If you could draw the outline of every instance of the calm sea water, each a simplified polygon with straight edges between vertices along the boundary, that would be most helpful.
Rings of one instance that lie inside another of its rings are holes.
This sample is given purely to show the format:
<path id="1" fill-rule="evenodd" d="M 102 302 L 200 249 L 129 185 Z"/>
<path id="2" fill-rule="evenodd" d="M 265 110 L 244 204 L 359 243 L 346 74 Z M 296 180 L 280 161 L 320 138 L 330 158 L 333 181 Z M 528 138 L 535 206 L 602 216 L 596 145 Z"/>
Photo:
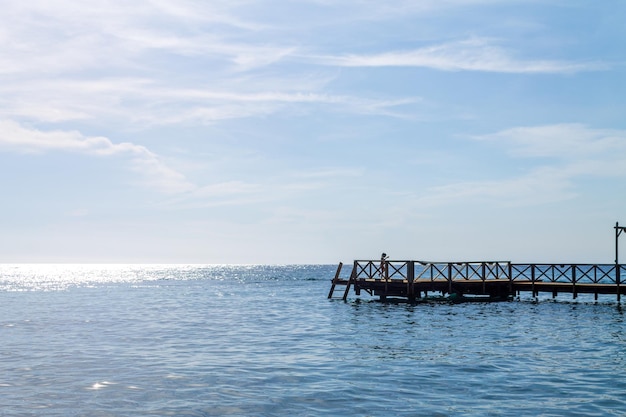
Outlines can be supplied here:
<path id="1" fill-rule="evenodd" d="M 499 416 L 626 415 L 626 324 L 624 314 L 612 298 L 600 303 L 570 300 L 565 296 L 556 302 L 548 300 L 458 304 L 426 303 L 413 305 L 352 298 L 347 302 L 326 299 L 335 266 L 54 266 L 0 265 L 0 415 L 13 416 L 446 416 L 450 415 Z"/>

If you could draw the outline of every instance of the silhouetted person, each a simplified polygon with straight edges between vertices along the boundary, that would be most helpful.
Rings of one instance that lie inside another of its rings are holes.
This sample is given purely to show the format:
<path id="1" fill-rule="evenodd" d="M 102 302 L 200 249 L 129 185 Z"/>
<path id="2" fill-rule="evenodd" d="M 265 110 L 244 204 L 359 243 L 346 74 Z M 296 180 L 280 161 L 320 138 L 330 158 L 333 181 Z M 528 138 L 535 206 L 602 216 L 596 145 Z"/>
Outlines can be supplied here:
<path id="1" fill-rule="evenodd" d="M 380 263 L 380 273 L 381 279 L 386 279 L 387 277 L 387 266 L 386 261 L 388 258 L 387 254 L 386 253 L 382 253 Z"/>

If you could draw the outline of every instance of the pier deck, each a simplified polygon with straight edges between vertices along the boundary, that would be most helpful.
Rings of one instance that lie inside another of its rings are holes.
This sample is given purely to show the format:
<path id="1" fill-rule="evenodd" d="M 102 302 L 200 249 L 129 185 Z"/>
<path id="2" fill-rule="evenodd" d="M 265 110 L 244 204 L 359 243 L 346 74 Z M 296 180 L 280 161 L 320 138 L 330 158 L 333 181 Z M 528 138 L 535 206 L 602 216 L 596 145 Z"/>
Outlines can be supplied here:
<path id="1" fill-rule="evenodd" d="M 580 294 L 593 294 L 596 301 L 599 294 L 615 295 L 619 303 L 622 294 L 626 294 L 626 285 L 621 284 L 621 276 L 625 275 L 626 266 L 617 264 L 517 264 L 499 261 L 479 262 L 437 262 L 415 261 L 391 261 L 355 260 L 348 278 L 342 278 L 340 274 L 343 264 L 339 263 L 328 297 L 332 298 L 336 285 L 345 286 L 342 299 L 346 300 L 352 287 L 356 296 L 360 296 L 362 292 L 385 299 L 389 297 L 406 299 L 412 301 L 427 297 L 429 293 L 439 293 L 443 295 L 474 296 L 490 300 L 503 300 L 524 292 L 531 292 L 533 296 L 543 293 L 551 293 L 554 298 L 560 293 L 569 293 L 575 298 Z"/>

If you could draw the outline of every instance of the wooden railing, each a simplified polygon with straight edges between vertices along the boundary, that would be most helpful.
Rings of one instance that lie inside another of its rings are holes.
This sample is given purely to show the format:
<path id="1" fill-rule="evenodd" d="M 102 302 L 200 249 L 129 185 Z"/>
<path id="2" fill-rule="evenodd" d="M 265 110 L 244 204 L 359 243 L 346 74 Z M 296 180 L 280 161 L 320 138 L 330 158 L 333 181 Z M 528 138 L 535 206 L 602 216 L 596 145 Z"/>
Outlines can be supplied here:
<path id="1" fill-rule="evenodd" d="M 626 265 L 600 264 L 517 264 L 506 261 L 464 262 L 436 262 L 393 260 L 380 261 L 368 260 L 355 260 L 353 267 L 354 279 L 406 280 L 410 282 L 417 280 L 453 280 L 499 280 L 564 283 L 614 284 L 620 284 L 620 276 L 626 276 Z"/>
<path id="2" fill-rule="evenodd" d="M 557 283 L 561 282 L 574 284 L 578 283 L 599 284 L 611 284 L 615 285 L 619 283 L 619 279 L 626 270 L 626 265 L 620 265 L 608 264 L 512 264 L 513 274 L 513 280 L 527 280 L 533 282 L 550 282 Z"/>

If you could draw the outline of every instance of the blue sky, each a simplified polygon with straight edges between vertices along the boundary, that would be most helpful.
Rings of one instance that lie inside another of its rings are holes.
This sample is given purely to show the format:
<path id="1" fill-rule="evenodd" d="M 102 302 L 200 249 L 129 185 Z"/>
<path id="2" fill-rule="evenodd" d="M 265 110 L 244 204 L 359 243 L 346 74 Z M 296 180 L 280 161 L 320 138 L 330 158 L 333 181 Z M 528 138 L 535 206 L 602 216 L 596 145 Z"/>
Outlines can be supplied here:
<path id="1" fill-rule="evenodd" d="M 60 0 L 0 1 L 0 191 L 0 262 L 275 263 L 331 263 L 378 257 L 383 250 L 394 259 L 445 260 L 511 260 L 517 262 L 614 262 L 614 222 L 626 222 L 626 54 L 625 1 L 439 0 L 381 2 L 368 0 L 279 2 L 275 1 L 104 0 L 85 2 Z"/>

